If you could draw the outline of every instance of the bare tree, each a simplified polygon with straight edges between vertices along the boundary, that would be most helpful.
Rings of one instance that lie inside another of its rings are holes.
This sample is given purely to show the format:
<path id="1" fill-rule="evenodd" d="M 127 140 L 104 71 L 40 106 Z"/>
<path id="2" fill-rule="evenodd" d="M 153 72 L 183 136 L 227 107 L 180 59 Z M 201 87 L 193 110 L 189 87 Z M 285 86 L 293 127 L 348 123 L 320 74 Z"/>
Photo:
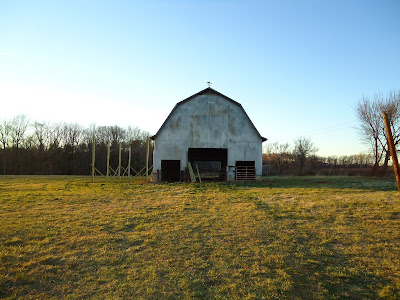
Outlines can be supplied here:
<path id="1" fill-rule="evenodd" d="M 14 173 L 17 174 L 23 171 L 23 166 L 20 160 L 20 153 L 19 149 L 29 125 L 29 121 L 25 115 L 18 115 L 10 120 L 10 141 L 13 148 L 12 154 L 14 161 L 13 165 Z"/>
<path id="2" fill-rule="evenodd" d="M 380 95 L 375 94 L 373 100 L 367 97 L 363 97 L 357 105 L 355 111 L 357 117 L 359 121 L 359 132 L 362 140 L 371 146 L 374 158 L 374 165 L 372 171 L 372 175 L 375 175 L 378 168 L 383 158 L 384 158 L 384 170 L 386 170 L 390 156 L 384 123 L 382 117 L 382 112 L 385 111 L 389 118 L 395 144 L 397 146 L 400 142 L 400 92 L 392 92 L 386 98 Z"/>
<path id="3" fill-rule="evenodd" d="M 74 149 L 78 146 L 83 136 L 83 129 L 79 124 L 73 123 L 75 124 L 64 124 L 64 129 L 63 127 L 65 139 L 65 144 L 71 146 L 73 150 Z"/>
<path id="4" fill-rule="evenodd" d="M 76 151 L 83 137 L 83 128 L 79 124 L 73 123 L 75 124 L 64 124 L 63 129 L 63 133 L 65 141 L 64 148 L 66 159 L 65 161 L 67 168 L 69 174 L 74 174 L 76 169 Z"/>
<path id="5" fill-rule="evenodd" d="M 25 115 L 17 115 L 17 116 L 13 118 L 10 122 L 10 133 L 12 144 L 12 146 L 18 149 L 23 138 L 29 125 L 29 121 Z"/>
<path id="6" fill-rule="evenodd" d="M 43 123 L 34 121 L 33 126 L 34 133 L 33 131 L 34 142 L 35 146 L 41 151 L 43 151 L 49 147 L 50 145 L 51 136 L 52 132 L 51 127 L 52 126 L 47 123 Z"/>
<path id="7" fill-rule="evenodd" d="M 11 125 L 9 120 L 3 120 L 3 121 L 0 125 L 0 138 L 3 149 L 4 149 L 9 146 L 10 135 Z"/>
<path id="8" fill-rule="evenodd" d="M 10 136 L 11 126 L 11 122 L 7 120 L 3 120 L 3 121 L 0 125 L 0 138 L 3 150 L 3 175 L 7 174 L 6 173 L 6 148 L 9 147 Z"/>
<path id="9" fill-rule="evenodd" d="M 395 148 L 400 142 L 400 91 L 396 93 L 394 92 L 389 93 L 389 95 L 385 98 L 381 98 L 379 102 L 378 101 L 380 116 L 381 114 L 382 125 L 380 128 L 382 136 L 385 138 L 380 139 L 381 143 L 382 149 L 384 149 L 385 155 L 383 167 L 383 174 L 385 174 L 387 169 L 388 163 L 390 156 L 390 150 L 388 145 L 388 139 L 382 116 L 382 112 L 386 112 L 387 117 L 389 121 L 394 141 Z"/>
<path id="10" fill-rule="evenodd" d="M 293 154 L 299 166 L 299 175 L 302 175 L 302 172 L 308 157 L 314 155 L 318 150 L 313 144 L 310 139 L 308 139 L 304 137 L 299 137 L 295 142 Z"/>
<path id="11" fill-rule="evenodd" d="M 29 135 L 24 135 L 24 137 L 21 141 L 20 143 L 20 147 L 24 149 L 31 150 L 34 148 L 35 148 L 35 136 L 32 134 L 27 134 Z"/>
<path id="12" fill-rule="evenodd" d="M 338 162 L 338 157 L 336 156 L 328 156 L 326 160 L 329 165 L 332 166 L 336 166 Z"/>
<path id="13" fill-rule="evenodd" d="M 381 146 L 380 138 L 381 138 L 380 132 L 381 122 L 381 118 L 378 113 L 379 109 L 376 102 L 371 101 L 369 98 L 363 97 L 356 107 L 356 115 L 360 123 L 359 128 L 359 132 L 363 141 L 371 146 L 373 152 L 374 160 L 374 166 L 372 170 L 372 175 L 375 175 L 380 162 L 382 158 L 383 152 Z"/>
<path id="14" fill-rule="evenodd" d="M 110 126 L 109 129 L 109 133 L 111 136 L 111 141 L 116 144 L 118 144 L 126 140 L 126 130 L 120 127 L 115 125 L 116 126 Z"/>
<path id="15" fill-rule="evenodd" d="M 49 131 L 50 129 L 49 147 L 52 148 L 56 148 L 61 147 L 65 144 L 64 131 L 64 124 L 61 123 L 51 124 Z"/>
<path id="16" fill-rule="evenodd" d="M 107 143 L 112 141 L 111 162 L 118 162 L 119 151 L 119 144 L 121 143 L 123 165 L 128 163 L 129 147 L 132 151 L 132 167 L 139 171 L 146 162 L 146 139 L 150 134 L 135 127 L 122 128 L 118 126 L 109 126 L 97 127 L 93 125 L 86 129 L 77 124 L 33 122 L 31 127 L 25 116 L 17 116 L 9 120 L 0 120 L 0 157 L 0 169 L 3 165 L 2 173 L 14 172 L 16 174 L 88 174 L 90 166 L 93 135 L 96 135 L 96 158 L 101 166 L 106 166 L 107 152 Z"/>
<path id="17" fill-rule="evenodd" d="M 284 143 L 280 144 L 277 142 L 271 144 L 267 144 L 265 150 L 267 157 L 268 160 L 277 168 L 279 176 L 282 172 L 282 171 L 286 165 L 288 165 L 291 159 L 291 155 L 289 149 L 289 143 Z"/>
<path id="18" fill-rule="evenodd" d="M 145 141 L 149 136 L 150 138 L 150 133 L 146 131 L 144 131 L 137 127 L 133 127 L 129 126 L 128 127 L 126 131 L 126 139 L 129 141 L 134 141 L 141 140 Z"/>
<path id="19" fill-rule="evenodd" d="M 107 144 L 110 142 L 116 145 L 120 143 L 125 141 L 127 137 L 127 133 L 126 130 L 116 125 L 112 126 L 100 126 L 96 128 L 95 129 L 91 134 L 95 134 L 96 139 L 96 143 L 103 143 Z"/>

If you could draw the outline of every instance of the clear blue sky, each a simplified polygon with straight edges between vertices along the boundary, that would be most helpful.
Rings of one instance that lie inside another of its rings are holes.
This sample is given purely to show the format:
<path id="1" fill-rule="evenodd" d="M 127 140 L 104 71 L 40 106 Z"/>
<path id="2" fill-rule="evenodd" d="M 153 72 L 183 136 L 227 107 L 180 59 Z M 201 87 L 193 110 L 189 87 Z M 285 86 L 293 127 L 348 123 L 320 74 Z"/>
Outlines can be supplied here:
<path id="1" fill-rule="evenodd" d="M 92 123 L 103 125 L 137 126 L 153 134 L 157 131 L 176 103 L 207 87 L 206 81 L 211 81 L 214 89 L 241 103 L 260 133 L 271 142 L 290 142 L 301 136 L 309 137 L 320 150 L 320 156 L 366 153 L 369 149 L 359 141 L 354 108 L 361 97 L 400 89 L 400 1 L 226 1 L 39 1 L 0 1 L 0 119 L 10 118 L 20 113 L 25 114 L 33 121 L 74 122 L 87 126 Z"/>

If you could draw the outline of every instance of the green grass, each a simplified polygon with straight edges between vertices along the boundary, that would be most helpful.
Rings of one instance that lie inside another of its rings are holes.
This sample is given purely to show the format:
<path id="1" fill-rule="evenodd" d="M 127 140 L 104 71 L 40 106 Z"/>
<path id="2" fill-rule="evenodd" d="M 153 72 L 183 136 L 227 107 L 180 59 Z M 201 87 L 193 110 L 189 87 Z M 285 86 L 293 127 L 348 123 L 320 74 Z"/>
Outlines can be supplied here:
<path id="1" fill-rule="evenodd" d="M 254 183 L 156 184 L 146 184 L 141 181 L 106 181 L 99 178 L 93 185 L 87 177 L 7 177 L 0 177 L 0 298 L 41 299 L 45 298 L 158 299 L 351 299 L 400 299 L 400 200 L 394 181 L 352 177 L 269 177 Z"/>

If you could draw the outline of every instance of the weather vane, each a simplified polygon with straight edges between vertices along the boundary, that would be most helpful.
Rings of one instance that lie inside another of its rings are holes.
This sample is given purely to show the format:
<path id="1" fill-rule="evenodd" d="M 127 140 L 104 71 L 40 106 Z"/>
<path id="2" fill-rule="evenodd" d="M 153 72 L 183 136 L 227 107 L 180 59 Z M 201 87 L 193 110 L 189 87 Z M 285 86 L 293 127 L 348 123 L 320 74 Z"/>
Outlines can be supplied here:
<path id="1" fill-rule="evenodd" d="M 207 82 L 209 88 L 210 87 L 211 87 L 212 82 L 211 84 L 211 82 Z"/>

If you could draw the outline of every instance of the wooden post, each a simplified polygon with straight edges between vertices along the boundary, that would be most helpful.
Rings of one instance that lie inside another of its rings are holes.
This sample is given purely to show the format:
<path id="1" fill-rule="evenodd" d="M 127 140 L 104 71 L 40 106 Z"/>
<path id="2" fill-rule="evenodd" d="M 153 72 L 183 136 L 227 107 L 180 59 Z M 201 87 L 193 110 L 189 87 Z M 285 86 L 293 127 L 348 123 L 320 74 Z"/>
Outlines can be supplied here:
<path id="1" fill-rule="evenodd" d="M 146 162 L 146 177 L 148 183 L 149 180 L 149 166 L 148 168 L 149 162 L 149 136 L 147 139 L 147 147 Z"/>
<path id="2" fill-rule="evenodd" d="M 106 177 L 108 181 L 109 174 L 109 172 L 110 164 L 109 166 L 110 158 L 110 154 L 111 142 L 108 143 L 107 156 L 107 164 Z"/>
<path id="3" fill-rule="evenodd" d="M 398 189 L 400 193 L 400 182 L 399 169 L 397 156 L 393 138 L 390 126 L 390 120 L 388 120 L 387 113 L 383 111 L 382 113 L 386 129 L 388 142 L 392 158 L 392 161 L 395 174 L 398 188 Z"/>
<path id="4" fill-rule="evenodd" d="M 119 145 L 119 158 L 118 173 L 118 177 L 120 180 L 121 176 L 120 178 L 121 168 L 121 142 Z"/>
<path id="5" fill-rule="evenodd" d="M 189 172 L 191 180 L 192 183 L 196 182 L 196 178 L 191 164 L 189 160 L 188 164 Z"/>
<path id="6" fill-rule="evenodd" d="M 199 180 L 200 184 L 202 182 L 201 179 L 198 166 L 196 163 L 196 167 Z"/>
<path id="7" fill-rule="evenodd" d="M 93 143 L 92 148 L 92 183 L 94 183 L 95 169 L 95 137 L 93 134 L 93 138 L 92 143 Z"/>
<path id="8" fill-rule="evenodd" d="M 131 146 L 130 144 L 129 151 L 128 166 L 128 178 L 130 178 L 131 163 Z"/>

